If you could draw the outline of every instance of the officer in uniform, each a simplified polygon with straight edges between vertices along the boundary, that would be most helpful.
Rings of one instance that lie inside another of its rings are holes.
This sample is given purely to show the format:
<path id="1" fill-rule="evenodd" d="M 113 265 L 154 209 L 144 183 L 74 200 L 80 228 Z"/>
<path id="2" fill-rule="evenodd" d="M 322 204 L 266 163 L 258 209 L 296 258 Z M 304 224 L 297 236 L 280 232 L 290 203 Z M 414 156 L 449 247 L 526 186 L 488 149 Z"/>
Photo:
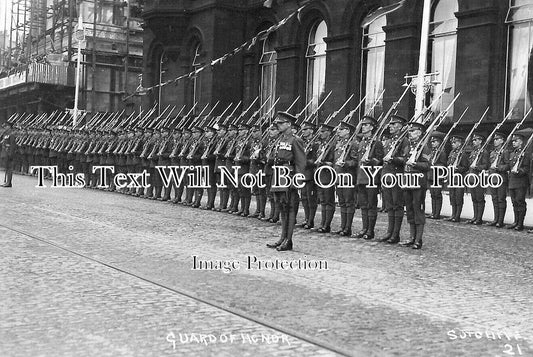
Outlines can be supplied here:
<path id="1" fill-rule="evenodd" d="M 486 137 L 485 135 L 478 132 L 473 134 L 472 139 L 472 143 L 473 149 L 468 157 L 469 172 L 478 175 L 484 170 L 487 170 L 489 166 L 489 152 L 485 151 L 481 152 L 481 148 Z M 482 223 L 482 219 L 485 207 L 485 189 L 480 184 L 475 187 L 470 188 L 471 197 L 473 206 L 474 218 L 466 222 L 470 224 L 481 225 Z"/>
<path id="2" fill-rule="evenodd" d="M 454 168 L 456 174 L 463 176 L 468 169 L 468 162 L 466 156 L 462 153 L 460 149 L 465 140 L 464 137 L 455 134 L 451 139 L 452 150 L 449 154 L 447 164 L 449 168 L 453 167 L 457 160 L 457 164 Z M 461 183 L 458 188 L 448 187 L 450 203 L 452 211 L 451 217 L 446 220 L 453 222 L 460 222 L 460 218 L 464 202 L 464 197 L 465 189 L 462 185 L 462 178 Z"/>
<path id="3" fill-rule="evenodd" d="M 16 150 L 16 135 L 11 122 L 5 122 L 6 129 L 3 133 L 0 143 L 0 161 L 4 162 L 5 171 L 5 175 L 4 184 L 0 186 L 5 188 L 12 187 L 12 177 L 14 161 L 14 157 Z"/>
<path id="4" fill-rule="evenodd" d="M 439 150 L 446 134 L 441 132 L 435 131 L 431 133 L 430 141 L 431 157 L 430 164 L 434 167 L 445 167 L 447 163 L 446 151 L 444 149 Z M 433 188 L 429 187 L 429 191 L 431 196 L 432 208 L 431 214 L 428 218 L 437 220 L 441 218 L 440 216 L 443 202 L 442 187 L 444 183 L 442 179 L 441 182 L 435 182 L 436 186 L 441 186 Z M 434 181 L 433 170 L 430 169 L 428 179 L 430 187 Z"/>
<path id="5" fill-rule="evenodd" d="M 402 129 L 407 122 L 405 118 L 396 115 L 392 115 L 388 126 L 390 135 L 390 139 L 385 141 L 384 152 L 391 155 L 386 155 L 389 160 L 383 162 L 382 175 L 389 174 L 396 175 L 403 172 L 404 168 L 404 159 L 407 155 L 409 151 L 409 142 L 408 138 L 404 136 L 401 138 Z M 404 213 L 403 192 L 398 183 L 391 187 L 382 187 L 383 206 L 388 214 L 388 226 L 387 233 L 377 241 L 393 244 L 400 242 L 400 232 Z M 395 143 L 395 151 L 391 152 L 393 143 Z"/>
<path id="6" fill-rule="evenodd" d="M 494 214 L 494 220 L 486 224 L 489 226 L 494 226 L 498 228 L 504 227 L 504 219 L 506 211 L 507 203 L 506 199 L 509 180 L 508 173 L 510 169 L 509 162 L 509 151 L 502 147 L 507 137 L 506 133 L 499 132 L 495 132 L 493 142 L 494 146 L 489 155 L 489 160 L 490 164 L 489 173 L 491 174 L 495 173 L 500 175 L 502 178 L 502 184 L 498 187 L 490 187 L 489 190 L 492 199 Z"/>
<path id="7" fill-rule="evenodd" d="M 304 222 L 302 223 L 301 228 L 310 229 L 314 227 L 314 220 L 318 204 L 317 201 L 317 187 L 314 178 L 314 172 L 315 166 L 317 145 L 316 142 L 311 142 L 314 136 L 314 132 L 317 126 L 312 122 L 306 121 L 302 123 L 302 139 L 304 142 L 306 150 L 306 166 L 304 174 L 305 176 L 305 185 L 301 192 L 301 198 L 305 216 Z"/>
<path id="8" fill-rule="evenodd" d="M 369 116 L 362 117 L 361 133 L 363 136 L 359 145 L 358 152 L 358 169 L 357 174 L 358 196 L 358 204 L 361 209 L 362 224 L 363 226 L 361 230 L 355 237 L 367 240 L 373 239 L 375 235 L 374 229 L 377 219 L 377 200 L 379 191 L 380 175 L 378 172 L 376 175 L 376 185 L 379 187 L 368 187 L 370 183 L 370 179 L 367 174 L 363 171 L 362 166 L 371 166 L 372 171 L 375 166 L 381 166 L 384 155 L 384 150 L 382 142 L 378 140 L 372 141 L 373 131 L 377 126 L 377 121 L 373 118 Z M 367 151 L 370 153 L 366 159 L 365 155 Z"/>
<path id="9" fill-rule="evenodd" d="M 296 173 L 304 173 L 306 162 L 306 158 L 303 141 L 291 132 L 291 125 L 298 119 L 291 114 L 284 112 L 278 112 L 275 122 L 280 132 L 280 138 L 274 151 L 274 164 L 278 166 L 284 166 L 290 171 L 292 176 Z M 280 210 L 282 230 L 280 239 L 276 242 L 267 244 L 268 247 L 275 248 L 279 251 L 292 250 L 293 246 L 292 237 L 298 211 L 299 199 L 298 190 L 292 183 L 289 188 L 271 187 L 276 199 L 280 204 Z"/>
<path id="10" fill-rule="evenodd" d="M 531 158 L 531 155 L 526 153 L 522 158 L 520 155 L 524 145 L 530 135 L 532 135 L 533 129 L 526 128 L 516 131 L 512 137 L 512 145 L 513 149 L 510 153 L 510 157 L 509 192 L 513 206 L 514 214 L 514 223 L 506 228 L 509 229 L 513 229 L 517 231 L 522 231 L 524 228 L 524 219 L 527 211 L 526 194 L 529 186 Z"/>
<path id="11" fill-rule="evenodd" d="M 424 207 L 427 184 L 427 174 L 430 169 L 430 164 L 429 160 L 431 156 L 430 149 L 425 145 L 418 154 L 416 153 L 418 157 L 415 161 L 410 161 L 410 157 L 416 149 L 418 142 L 422 139 L 422 135 L 426 129 L 424 125 L 420 123 L 412 123 L 409 127 L 409 135 L 410 149 L 407 161 L 405 163 L 404 174 L 421 174 L 418 187 L 406 187 L 404 190 L 404 198 L 406 210 L 407 221 L 410 225 L 410 240 L 400 243 L 401 246 L 412 246 L 413 249 L 422 249 L 422 240 L 425 223 L 425 212 Z"/>

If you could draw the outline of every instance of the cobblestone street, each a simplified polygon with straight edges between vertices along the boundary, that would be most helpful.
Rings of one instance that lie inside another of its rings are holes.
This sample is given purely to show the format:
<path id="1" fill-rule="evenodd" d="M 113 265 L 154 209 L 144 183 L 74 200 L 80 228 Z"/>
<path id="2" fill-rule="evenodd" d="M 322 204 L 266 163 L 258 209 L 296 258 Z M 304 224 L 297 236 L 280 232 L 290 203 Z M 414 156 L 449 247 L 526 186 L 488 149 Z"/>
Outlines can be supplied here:
<path id="1" fill-rule="evenodd" d="M 419 251 L 378 243 L 297 229 L 294 236 L 295 248 L 292 252 L 279 252 L 266 248 L 265 243 L 278 239 L 280 226 L 251 219 L 91 189 L 37 189 L 35 177 L 14 176 L 13 188 L 0 190 L 0 238 L 3 254 L 0 265 L 0 356 L 252 356 L 328 356 L 335 355 L 374 356 L 533 356 L 533 235 L 488 227 L 428 220 L 423 249 Z M 326 260 L 328 270 L 270 270 L 244 269 L 249 256 L 260 260 L 287 259 Z M 193 256 L 206 260 L 238 260 L 242 268 L 230 272 L 193 270 Z M 380 214 L 377 226 L 378 236 L 386 231 L 386 215 Z M 353 229 L 360 229 L 361 221 L 357 211 Z M 409 234 L 404 223 L 402 238 Z M 339 226 L 337 213 L 333 226 Z"/>

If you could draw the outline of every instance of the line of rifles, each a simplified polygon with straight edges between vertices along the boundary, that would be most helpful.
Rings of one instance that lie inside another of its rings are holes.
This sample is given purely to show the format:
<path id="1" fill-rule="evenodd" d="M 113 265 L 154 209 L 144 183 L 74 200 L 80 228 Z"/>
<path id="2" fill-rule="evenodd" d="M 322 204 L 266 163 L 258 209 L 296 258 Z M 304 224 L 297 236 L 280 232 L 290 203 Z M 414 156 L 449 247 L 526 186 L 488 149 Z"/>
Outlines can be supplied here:
<path id="1" fill-rule="evenodd" d="M 279 220 L 279 208 L 269 192 L 268 181 L 266 190 L 235 187 L 220 190 L 220 205 L 215 208 L 216 185 L 221 166 L 239 165 L 246 172 L 256 173 L 259 169 L 270 175 L 279 138 L 275 125 L 271 125 L 277 100 L 268 107 L 269 99 L 256 106 L 258 97 L 237 115 L 241 102 L 227 106 L 219 115 L 213 115 L 219 103 L 214 104 L 208 113 L 209 104 L 197 111 L 197 102 L 185 113 L 185 105 L 180 109 L 168 106 L 157 115 L 157 104 L 146 112 L 124 115 L 124 111 L 112 113 L 99 113 L 89 118 L 87 112 L 75 121 L 80 124 L 73 128 L 68 125 L 73 119 L 70 112 L 58 112 L 38 114 L 15 114 L 8 120 L 17 124 L 17 149 L 15 162 L 21 172 L 27 174 L 31 165 L 57 165 L 60 172 L 76 171 L 84 174 L 86 187 L 96 188 L 101 184 L 99 176 L 91 171 L 94 165 L 115 166 L 115 173 L 140 172 L 145 169 L 150 174 L 151 180 L 147 188 L 115 188 L 111 173 L 105 189 L 143 197 L 200 207 L 204 189 L 186 189 L 188 180 L 181 186 L 171 185 L 164 187 L 155 167 L 172 165 L 189 166 L 207 165 L 211 177 L 212 188 L 207 190 L 207 204 L 201 208 L 228 212 L 275 222 Z M 397 107 L 408 91 L 408 86 L 397 101 L 377 118 L 377 125 L 369 140 L 364 141 L 365 147 L 361 149 L 361 119 L 347 140 L 340 140 L 336 128 L 327 136 L 321 136 L 317 130 L 304 138 L 308 165 L 316 169 L 332 151 L 336 152 L 334 167 L 344 167 L 348 155 L 355 149 L 360 153 L 359 162 L 367 161 L 373 154 L 376 143 L 380 140 L 386 149 L 383 158 L 377 158 L 381 164 L 399 154 L 401 143 L 409 136 L 406 124 L 400 133 L 390 138 L 383 138 L 391 117 L 397 114 Z M 467 107 L 460 117 L 445 134 L 439 146 L 432 149 L 430 163 L 434 165 L 465 166 L 464 159 L 468 160 L 467 169 L 479 168 L 493 138 L 504 123 L 512 116 L 510 112 L 486 138 L 481 148 L 468 153 L 467 148 L 478 127 L 487 114 L 488 108 L 473 126 L 451 161 L 444 158 L 446 144 L 468 109 Z M 505 174 L 516 173 L 530 158 L 527 153 L 533 139 L 533 135 L 509 158 L 510 137 L 521 128 L 531 109 L 508 135 L 504 144 L 490 153 L 490 162 L 486 169 L 495 170 L 505 164 L 507 168 Z M 440 98 L 442 93 L 420 113 L 406 122 L 422 122 L 428 130 L 409 153 L 411 161 L 416 161 L 427 147 L 432 135 L 443 123 L 459 94 L 452 101 L 448 107 L 436 115 L 432 110 Z M 301 111 L 295 114 L 298 120 L 293 131 L 296 136 L 302 134 L 299 124 L 312 124 L 318 128 L 320 111 L 331 92 L 318 103 L 314 110 L 310 110 L 313 101 L 308 101 Z M 351 122 L 363 103 L 365 98 L 341 120 L 336 119 L 353 97 L 352 94 L 339 109 L 328 115 L 322 124 Z M 251 214 L 249 208 L 252 194 L 257 196 L 257 211 Z M 382 92 L 364 115 L 371 114 L 383 96 Z M 270 216 L 266 218 L 265 207 L 270 200 Z M 286 110 L 290 111 L 300 99 L 298 96 Z M 435 206 L 431 216 L 440 216 L 440 206 L 435 213 Z M 253 106 L 260 107 L 252 112 Z M 338 142 L 343 144 L 339 151 Z"/>

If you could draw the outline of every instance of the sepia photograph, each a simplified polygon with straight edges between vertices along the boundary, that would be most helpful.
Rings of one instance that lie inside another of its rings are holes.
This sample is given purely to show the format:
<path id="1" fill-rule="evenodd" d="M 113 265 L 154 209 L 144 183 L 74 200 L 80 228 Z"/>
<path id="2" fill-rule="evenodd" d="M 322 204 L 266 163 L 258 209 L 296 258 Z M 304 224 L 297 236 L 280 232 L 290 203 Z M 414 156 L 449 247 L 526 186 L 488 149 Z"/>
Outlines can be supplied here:
<path id="1" fill-rule="evenodd" d="M 533 356 L 533 0 L 0 0 L 0 313 L 0 357 L 155 356 L 331 356 L 482 357 Z"/>

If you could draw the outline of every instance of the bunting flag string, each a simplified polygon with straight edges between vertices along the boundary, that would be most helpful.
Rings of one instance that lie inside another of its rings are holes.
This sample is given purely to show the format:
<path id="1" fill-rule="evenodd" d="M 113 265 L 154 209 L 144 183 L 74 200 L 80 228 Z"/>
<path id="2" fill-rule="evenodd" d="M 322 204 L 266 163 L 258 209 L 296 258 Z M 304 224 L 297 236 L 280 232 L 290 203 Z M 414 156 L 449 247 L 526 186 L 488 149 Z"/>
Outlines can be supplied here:
<path id="1" fill-rule="evenodd" d="M 148 91 L 171 84 L 175 84 L 179 81 L 185 79 L 189 79 L 195 76 L 199 73 L 207 68 L 221 64 L 229 58 L 245 50 L 249 50 L 259 42 L 265 40 L 273 32 L 277 30 L 284 25 L 287 24 L 290 19 L 296 15 L 299 22 L 300 20 L 300 14 L 302 10 L 308 4 L 305 4 L 277 23 L 271 26 L 267 29 L 260 32 L 251 39 L 220 57 L 210 61 L 206 64 L 196 68 L 192 71 L 175 78 L 150 87 L 143 87 L 141 83 L 132 95 L 145 95 Z"/>

